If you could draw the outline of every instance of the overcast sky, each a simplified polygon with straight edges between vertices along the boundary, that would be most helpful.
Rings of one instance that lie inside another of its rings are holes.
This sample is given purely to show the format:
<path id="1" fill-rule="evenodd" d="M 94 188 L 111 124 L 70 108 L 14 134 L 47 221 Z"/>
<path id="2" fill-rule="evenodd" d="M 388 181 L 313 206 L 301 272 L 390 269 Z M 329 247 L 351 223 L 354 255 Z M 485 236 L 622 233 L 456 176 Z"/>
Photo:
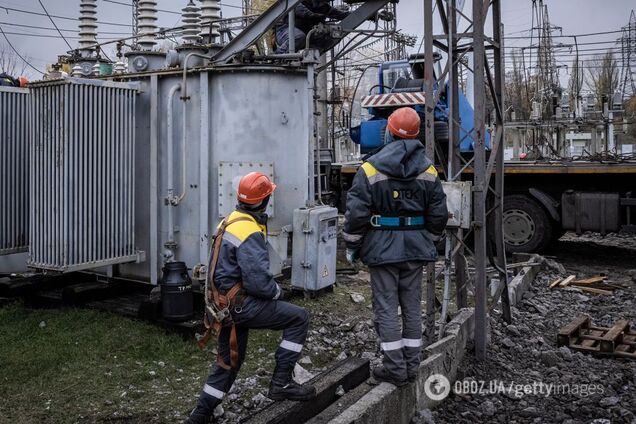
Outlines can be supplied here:
<path id="1" fill-rule="evenodd" d="M 7 10 L 5 7 L 43 13 L 38 0 L 0 0 L 0 25 L 16 48 L 27 57 L 36 68 L 44 69 L 46 64 L 54 62 L 57 55 L 67 51 L 68 47 L 59 37 L 47 17 Z M 636 7 L 634 0 L 545 0 L 552 25 L 561 26 L 563 31 L 555 31 L 555 35 L 570 35 L 617 31 L 628 23 L 631 9 Z M 523 37 L 528 36 L 533 20 L 532 0 L 502 0 L 502 18 L 507 36 L 520 38 L 507 38 L 506 43 L 507 48 L 530 45 L 530 40 Z M 64 32 L 73 48 L 77 45 L 77 32 L 77 18 L 79 14 L 79 0 L 41 0 L 49 13 L 73 19 L 54 18 L 55 22 Z M 401 0 L 398 6 L 398 27 L 408 34 L 421 35 L 423 16 L 421 0 Z M 131 6 L 98 0 L 98 20 L 130 26 L 131 18 Z M 620 34 L 612 33 L 577 37 L 578 43 L 592 43 L 579 47 L 588 59 L 611 47 Z M 105 24 L 98 24 L 102 40 L 123 36 L 130 31 L 130 27 Z M 557 60 L 561 76 L 565 75 L 574 57 L 567 46 L 558 51 Z M 241 0 L 223 0 L 222 14 L 225 18 L 240 15 Z M 160 12 L 158 26 L 171 27 L 179 25 L 180 15 Z M 177 12 L 186 4 L 188 0 L 158 0 L 159 8 Z M 573 44 L 573 38 L 555 38 L 555 43 Z M 470 16 L 471 0 L 466 0 L 465 13 Z M 10 24 L 29 25 L 37 28 L 15 26 Z M 436 22 L 436 30 L 441 33 L 440 24 Z M 117 0 L 122 3 L 127 3 L 131 0 Z M 38 35 L 48 35 L 52 38 L 45 38 Z"/>

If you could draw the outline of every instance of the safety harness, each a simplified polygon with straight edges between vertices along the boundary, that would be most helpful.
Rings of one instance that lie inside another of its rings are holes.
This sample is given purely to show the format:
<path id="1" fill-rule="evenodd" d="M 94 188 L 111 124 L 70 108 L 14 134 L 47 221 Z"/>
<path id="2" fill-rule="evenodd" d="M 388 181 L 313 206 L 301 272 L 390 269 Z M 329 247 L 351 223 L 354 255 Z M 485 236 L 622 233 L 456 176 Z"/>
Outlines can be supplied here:
<path id="1" fill-rule="evenodd" d="M 199 347 L 202 349 L 207 343 L 212 335 L 219 338 L 222 327 L 230 327 L 230 337 L 229 341 L 230 353 L 230 365 L 226 364 L 219 351 L 217 355 L 217 362 L 223 369 L 236 369 L 238 364 L 238 344 L 236 330 L 236 326 L 231 314 L 230 309 L 240 307 L 245 296 L 241 280 L 234 284 L 226 294 L 220 294 L 215 284 L 214 277 L 224 233 L 231 224 L 242 221 L 254 221 L 246 217 L 238 217 L 231 220 L 228 217 L 223 220 L 216 233 L 213 239 L 213 248 L 208 269 L 205 287 L 205 311 L 203 320 L 206 330 L 203 336 L 198 342 Z"/>
<path id="2" fill-rule="evenodd" d="M 425 219 L 423 215 L 407 216 L 392 216 L 372 215 L 369 222 L 372 229 L 404 230 L 416 230 L 425 228 Z"/>

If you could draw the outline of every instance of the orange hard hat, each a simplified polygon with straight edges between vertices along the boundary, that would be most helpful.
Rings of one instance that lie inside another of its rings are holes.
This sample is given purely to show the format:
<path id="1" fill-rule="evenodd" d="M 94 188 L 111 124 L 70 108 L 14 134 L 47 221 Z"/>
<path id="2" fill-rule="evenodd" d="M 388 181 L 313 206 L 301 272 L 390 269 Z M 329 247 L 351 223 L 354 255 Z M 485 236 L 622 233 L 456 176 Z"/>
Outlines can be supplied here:
<path id="1" fill-rule="evenodd" d="M 420 129 L 420 120 L 419 116 L 415 110 L 409 107 L 403 107 L 394 111 L 389 117 L 387 127 L 394 136 L 404 139 L 413 139 L 418 136 Z"/>
<path id="2" fill-rule="evenodd" d="M 27 78 L 28 77 L 23 76 L 19 76 L 18 78 L 19 84 L 20 82 L 20 87 L 24 88 L 25 87 L 26 87 L 29 82 Z"/>
<path id="3" fill-rule="evenodd" d="M 237 192 L 237 198 L 240 202 L 252 205 L 258 204 L 260 202 L 268 196 L 272 194 L 276 188 L 276 185 L 265 175 L 259 172 L 251 172 L 241 178 L 239 184 Z"/>

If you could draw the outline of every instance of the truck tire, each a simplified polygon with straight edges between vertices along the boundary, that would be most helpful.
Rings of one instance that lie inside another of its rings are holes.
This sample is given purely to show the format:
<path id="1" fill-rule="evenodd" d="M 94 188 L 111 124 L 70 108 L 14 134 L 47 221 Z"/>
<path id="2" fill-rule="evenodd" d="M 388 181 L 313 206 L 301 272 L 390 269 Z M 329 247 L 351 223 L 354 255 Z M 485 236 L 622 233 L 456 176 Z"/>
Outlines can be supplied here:
<path id="1" fill-rule="evenodd" d="M 552 221 L 546 212 L 536 201 L 529 197 L 524 195 L 512 195 L 504 197 L 503 214 L 503 222 L 504 238 L 507 252 L 518 253 L 537 253 L 542 251 L 550 244 L 553 239 L 553 226 Z"/>

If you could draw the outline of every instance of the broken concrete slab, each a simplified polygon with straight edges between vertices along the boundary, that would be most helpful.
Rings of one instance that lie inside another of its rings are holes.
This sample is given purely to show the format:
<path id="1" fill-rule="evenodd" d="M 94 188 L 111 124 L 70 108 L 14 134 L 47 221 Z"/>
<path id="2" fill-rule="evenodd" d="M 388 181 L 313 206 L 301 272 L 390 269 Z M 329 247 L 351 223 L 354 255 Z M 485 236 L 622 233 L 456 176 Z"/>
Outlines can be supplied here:
<path id="1" fill-rule="evenodd" d="M 309 402 L 282 401 L 273 403 L 247 419 L 244 424 L 294 424 L 307 421 L 325 409 L 339 398 L 335 393 L 341 385 L 346 392 L 358 386 L 368 379 L 370 375 L 369 360 L 357 358 L 350 358 L 340 362 L 333 368 L 325 373 L 319 375 L 310 381 L 316 388 L 316 397 Z"/>
<path id="2" fill-rule="evenodd" d="M 508 286 L 509 297 L 511 306 L 513 306 L 520 302 L 524 294 L 527 290 L 539 271 L 539 267 L 527 266 L 522 268 L 518 274 L 511 280 Z"/>

